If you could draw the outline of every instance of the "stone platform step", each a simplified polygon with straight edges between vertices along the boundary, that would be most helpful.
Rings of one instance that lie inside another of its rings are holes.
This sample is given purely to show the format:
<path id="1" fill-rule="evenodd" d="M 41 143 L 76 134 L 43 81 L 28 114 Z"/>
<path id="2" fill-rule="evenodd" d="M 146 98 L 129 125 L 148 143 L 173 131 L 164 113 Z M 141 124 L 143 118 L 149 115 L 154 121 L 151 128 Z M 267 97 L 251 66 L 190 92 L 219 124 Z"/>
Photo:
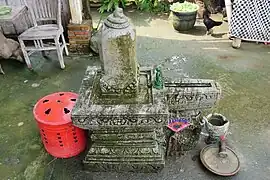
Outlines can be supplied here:
<path id="1" fill-rule="evenodd" d="M 98 162 L 105 162 L 103 163 L 110 162 L 119 162 L 117 163 L 124 162 L 134 163 L 143 162 L 150 162 L 148 163 L 155 162 L 159 162 L 164 160 L 163 155 L 159 154 L 161 155 L 151 156 L 124 156 L 118 155 L 120 156 L 112 156 L 110 155 L 104 156 L 98 155 L 100 156 L 92 155 L 93 156 L 87 155 L 85 158 L 85 160 L 91 162 L 91 163 Z"/>
<path id="2" fill-rule="evenodd" d="M 103 162 L 99 162 L 93 161 L 93 162 L 85 160 L 83 163 L 84 163 L 84 167 L 89 171 L 96 172 L 137 172 L 152 173 L 159 172 L 163 169 L 165 165 L 165 161 L 147 162 L 143 161 L 139 162 L 107 162 L 109 161 Z"/>
<path id="3" fill-rule="evenodd" d="M 94 143 L 92 147 L 96 147 L 103 148 L 101 147 L 108 148 L 122 148 L 127 146 L 130 147 L 136 147 L 145 148 L 143 147 L 155 148 L 157 146 L 157 142 L 156 142 L 152 140 L 144 140 L 146 141 L 140 140 L 135 140 L 131 141 L 94 141 Z"/>
<path id="4" fill-rule="evenodd" d="M 117 161 L 124 160 L 137 162 L 135 161 L 153 161 L 165 159 L 164 158 L 163 152 L 160 151 L 160 152 L 153 154 L 155 153 L 147 154 L 134 154 L 130 155 L 114 154 L 105 155 L 103 154 L 92 154 L 88 153 L 85 158 L 85 159 L 98 160 L 103 159 L 101 160 L 108 161 Z"/>
<path id="5" fill-rule="evenodd" d="M 106 146 L 97 146 L 95 143 L 89 150 L 87 155 L 111 155 L 109 156 L 119 155 L 123 157 L 126 156 L 132 156 L 130 155 L 138 156 L 142 156 L 147 155 L 145 156 L 151 155 L 149 156 L 155 155 L 159 155 L 163 153 L 164 149 L 161 147 L 157 145 L 153 147 L 145 146 L 147 147 L 139 147 L 125 146 L 127 147 L 119 146 L 110 146 L 112 147 Z"/>
<path id="6" fill-rule="evenodd" d="M 93 133 L 91 137 L 92 140 L 95 141 L 125 141 L 130 140 L 128 141 L 139 140 L 143 141 L 146 140 L 155 140 L 156 138 L 156 133 L 154 132 L 143 132 L 123 133 L 107 133 L 103 132 L 105 133 Z"/>

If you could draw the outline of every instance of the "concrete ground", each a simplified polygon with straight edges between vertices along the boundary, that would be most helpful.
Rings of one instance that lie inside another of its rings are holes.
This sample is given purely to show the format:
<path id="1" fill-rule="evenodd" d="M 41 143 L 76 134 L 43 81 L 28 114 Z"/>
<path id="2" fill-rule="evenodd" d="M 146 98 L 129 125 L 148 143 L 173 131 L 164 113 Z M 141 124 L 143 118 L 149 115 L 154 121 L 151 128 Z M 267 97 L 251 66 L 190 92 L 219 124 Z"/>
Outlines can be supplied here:
<path id="1" fill-rule="evenodd" d="M 268 91 L 270 86 L 270 46 L 252 43 L 243 43 L 241 49 L 233 49 L 230 42 L 222 32 L 226 32 L 226 24 L 215 30 L 215 37 L 205 36 L 205 29 L 199 22 L 194 29 L 186 33 L 178 33 L 174 31 L 166 15 L 153 15 L 137 12 L 128 12 L 137 30 L 137 57 L 141 65 L 162 65 L 166 77 L 182 77 L 215 79 L 223 86 L 223 96 L 219 104 L 210 111 L 224 114 L 231 122 L 228 144 L 236 151 L 241 161 L 241 170 L 238 175 L 230 178 L 222 178 L 209 173 L 200 163 L 198 156 L 199 151 L 205 144 L 201 144 L 193 151 L 180 158 L 168 159 L 165 169 L 159 174 L 109 173 L 91 173 L 83 170 L 80 157 L 65 160 L 52 158 L 43 149 L 37 127 L 32 114 L 33 106 L 38 99 L 48 94 L 60 91 L 69 91 L 78 92 L 86 66 L 99 65 L 98 57 L 73 55 L 65 58 L 67 66 L 66 70 L 60 70 L 55 53 L 50 53 L 50 59 L 42 59 L 38 54 L 31 57 L 34 65 L 35 72 L 28 71 L 24 65 L 11 60 L 1 62 L 7 76 L 0 76 L 0 164 L 0 177 L 4 180 L 12 179 L 23 180 L 39 180 L 43 179 L 50 180 L 157 180 L 214 180 L 223 179 L 246 180 L 265 180 L 270 179 L 270 105 L 269 101 L 270 95 Z M 98 20 L 98 14 L 93 12 L 95 24 Z"/>

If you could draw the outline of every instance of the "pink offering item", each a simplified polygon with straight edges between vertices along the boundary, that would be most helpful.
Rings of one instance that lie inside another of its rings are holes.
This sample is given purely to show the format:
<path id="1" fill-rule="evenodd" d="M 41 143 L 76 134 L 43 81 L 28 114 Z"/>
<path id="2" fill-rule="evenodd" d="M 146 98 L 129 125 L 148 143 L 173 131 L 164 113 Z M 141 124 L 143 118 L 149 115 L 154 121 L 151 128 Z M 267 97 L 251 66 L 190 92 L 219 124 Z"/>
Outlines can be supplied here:
<path id="1" fill-rule="evenodd" d="M 173 131 L 176 132 L 176 133 L 181 131 L 191 125 L 190 124 L 188 121 L 189 120 L 183 119 L 172 119 L 174 120 L 169 120 L 169 122 L 167 126 L 167 127 Z"/>

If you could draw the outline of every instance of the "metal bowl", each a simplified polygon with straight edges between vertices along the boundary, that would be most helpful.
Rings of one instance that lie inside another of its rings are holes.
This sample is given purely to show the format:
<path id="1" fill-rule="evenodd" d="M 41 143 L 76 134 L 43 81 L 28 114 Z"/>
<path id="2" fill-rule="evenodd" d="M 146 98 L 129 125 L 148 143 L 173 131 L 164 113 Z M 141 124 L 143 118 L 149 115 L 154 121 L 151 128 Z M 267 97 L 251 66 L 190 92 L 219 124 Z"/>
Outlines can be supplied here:
<path id="1" fill-rule="evenodd" d="M 200 158 L 203 165 L 210 171 L 215 174 L 222 176 L 232 176 L 238 173 L 240 169 L 240 163 L 239 159 L 236 154 L 231 148 L 227 147 L 226 146 L 226 151 L 228 155 L 226 158 L 223 158 L 219 156 L 219 152 L 220 150 L 219 146 L 215 145 L 208 145 L 201 150 L 200 154 Z"/>

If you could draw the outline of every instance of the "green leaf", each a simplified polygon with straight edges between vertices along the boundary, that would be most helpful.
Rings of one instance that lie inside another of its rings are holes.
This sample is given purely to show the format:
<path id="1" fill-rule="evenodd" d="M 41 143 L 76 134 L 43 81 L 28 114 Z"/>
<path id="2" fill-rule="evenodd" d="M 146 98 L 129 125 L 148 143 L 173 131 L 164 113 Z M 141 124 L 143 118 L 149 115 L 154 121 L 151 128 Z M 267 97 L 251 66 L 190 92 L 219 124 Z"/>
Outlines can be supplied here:
<path id="1" fill-rule="evenodd" d="M 112 1 L 110 1 L 107 7 L 107 11 L 109 12 L 112 8 L 114 4 L 114 2 Z"/>
<path id="2" fill-rule="evenodd" d="M 101 13 L 104 13 L 107 8 L 105 4 L 103 4 L 99 9 L 100 14 Z"/>
<path id="3" fill-rule="evenodd" d="M 121 0 L 121 4 L 123 7 L 124 9 L 126 6 L 127 1 L 123 0 Z"/>
<path id="4" fill-rule="evenodd" d="M 119 2 L 116 0 L 114 2 L 114 7 L 118 7 L 119 6 Z"/>
<path id="5" fill-rule="evenodd" d="M 158 6 L 158 1 L 156 0 L 154 2 L 154 7 Z"/>

